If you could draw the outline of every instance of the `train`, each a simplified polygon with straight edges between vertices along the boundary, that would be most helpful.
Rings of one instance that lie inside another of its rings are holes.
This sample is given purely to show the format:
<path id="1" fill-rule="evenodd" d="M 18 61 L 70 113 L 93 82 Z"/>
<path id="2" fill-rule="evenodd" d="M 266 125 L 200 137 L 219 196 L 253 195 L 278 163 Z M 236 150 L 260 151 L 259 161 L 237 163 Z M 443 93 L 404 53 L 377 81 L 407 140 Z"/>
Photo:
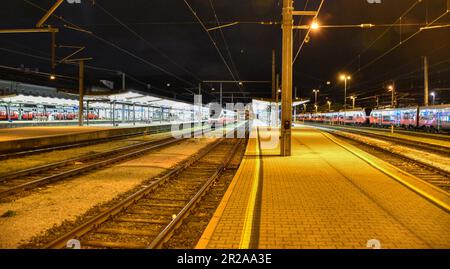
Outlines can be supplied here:
<path id="1" fill-rule="evenodd" d="M 220 114 L 211 112 L 210 110 L 210 116 L 208 122 L 209 124 L 214 126 L 217 125 L 224 125 L 232 123 L 234 123 L 238 120 L 236 119 L 237 113 L 230 111 L 222 109 L 220 113 Z"/>
<path id="2" fill-rule="evenodd" d="M 79 117 L 77 113 L 61 112 L 55 112 L 51 113 L 51 112 L 46 113 L 28 112 L 22 112 L 21 117 L 18 112 L 14 111 L 9 113 L 9 119 L 8 114 L 4 111 L 0 111 L 0 121 L 20 121 L 18 120 L 27 121 L 31 121 L 35 120 L 37 121 L 42 120 L 40 121 L 54 120 L 58 121 L 59 120 L 75 120 Z M 98 115 L 94 113 L 89 113 L 85 117 L 85 119 L 94 120 L 100 119 Z"/>
<path id="3" fill-rule="evenodd" d="M 407 129 L 421 129 L 432 132 L 450 131 L 450 105 L 437 105 L 433 106 L 412 107 L 398 108 L 374 109 L 364 108 L 344 111 L 323 113 L 307 113 L 298 115 L 297 120 L 302 121 L 341 125 L 355 125 L 381 127 L 390 127 L 392 126 Z"/>

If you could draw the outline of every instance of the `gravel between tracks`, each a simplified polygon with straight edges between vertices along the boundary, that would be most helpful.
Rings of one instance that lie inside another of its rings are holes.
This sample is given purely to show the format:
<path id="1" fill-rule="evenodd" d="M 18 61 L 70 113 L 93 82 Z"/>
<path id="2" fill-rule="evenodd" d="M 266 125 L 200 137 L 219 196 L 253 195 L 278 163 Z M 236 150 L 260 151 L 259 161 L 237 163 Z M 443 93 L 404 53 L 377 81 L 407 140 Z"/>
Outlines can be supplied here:
<path id="1" fill-rule="evenodd" d="M 443 156 L 439 154 L 435 154 L 414 149 L 410 147 L 398 145 L 392 142 L 389 142 L 378 139 L 366 137 L 363 136 L 340 131 L 334 131 L 331 133 L 335 132 L 342 136 L 357 140 L 369 145 L 380 147 L 393 153 L 395 153 L 420 162 L 433 166 L 445 171 L 450 172 L 450 158 Z"/>
<path id="2" fill-rule="evenodd" d="M 157 134 L 127 138 L 122 140 L 119 140 L 81 147 L 61 150 L 57 150 L 18 158 L 7 159 L 0 162 L 0 174 L 9 173 L 20 170 L 65 160 L 69 158 L 73 158 L 82 156 L 86 154 L 93 154 L 103 152 L 117 148 L 126 146 L 142 142 L 155 140 L 170 136 L 170 133 L 160 133 L 162 134 Z"/>
<path id="3" fill-rule="evenodd" d="M 9 211 L 14 212 L 13 216 L 0 218 L 0 248 L 15 248 L 30 241 L 35 236 L 45 236 L 48 229 L 55 228 L 49 233 L 54 233 L 57 226 L 65 227 L 96 206 L 110 202 L 118 196 L 139 186 L 149 179 L 178 164 L 213 141 L 215 139 L 190 139 L 158 151 L 152 152 L 134 160 L 119 164 L 103 170 L 81 176 L 73 180 L 68 180 L 42 188 L 28 196 L 6 203 L 0 204 L 0 215 Z"/>

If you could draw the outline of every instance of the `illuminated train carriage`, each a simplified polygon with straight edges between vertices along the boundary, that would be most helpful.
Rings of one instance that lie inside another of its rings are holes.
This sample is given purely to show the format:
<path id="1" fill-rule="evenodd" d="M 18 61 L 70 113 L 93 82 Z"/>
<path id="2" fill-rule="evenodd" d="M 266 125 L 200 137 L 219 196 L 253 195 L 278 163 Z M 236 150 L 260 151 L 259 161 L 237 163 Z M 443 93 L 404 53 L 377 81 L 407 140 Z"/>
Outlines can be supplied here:
<path id="1" fill-rule="evenodd" d="M 369 117 L 369 121 L 370 125 L 380 127 L 386 127 L 393 126 L 407 128 L 417 128 L 417 113 L 418 109 L 415 107 L 411 108 L 384 109 L 372 110 Z"/>
<path id="2" fill-rule="evenodd" d="M 440 105 L 438 106 L 420 107 L 419 109 L 418 116 L 419 120 L 418 121 L 418 128 L 427 129 L 434 131 L 439 131 L 443 130 L 448 131 L 450 130 L 450 105 Z"/>
<path id="3" fill-rule="evenodd" d="M 342 123 L 352 125 L 363 125 L 367 123 L 367 115 L 365 110 L 361 109 L 356 109 L 358 110 L 351 110 L 344 112 L 339 112 L 339 119 L 340 123 Z"/>
<path id="4" fill-rule="evenodd" d="M 223 125 L 236 122 L 239 116 L 236 112 L 228 110 L 222 109 L 220 113 L 216 113 L 215 114 L 213 110 L 210 111 L 210 116 L 208 120 L 208 123 L 213 126 L 218 125 Z"/>

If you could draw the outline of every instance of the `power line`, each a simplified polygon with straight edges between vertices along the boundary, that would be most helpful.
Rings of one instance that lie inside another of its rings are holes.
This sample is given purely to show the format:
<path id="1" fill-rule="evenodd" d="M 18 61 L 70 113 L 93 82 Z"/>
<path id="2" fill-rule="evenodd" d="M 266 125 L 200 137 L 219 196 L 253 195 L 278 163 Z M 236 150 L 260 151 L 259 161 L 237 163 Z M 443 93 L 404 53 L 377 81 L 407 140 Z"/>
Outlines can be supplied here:
<path id="1" fill-rule="evenodd" d="M 376 76 L 369 80 L 355 84 L 354 87 L 359 87 L 359 86 L 368 84 L 374 81 L 381 81 L 385 80 L 389 78 L 393 72 L 392 70 L 391 70 Z M 429 55 L 433 55 L 433 54 L 450 45 L 450 40 L 441 46 L 430 51 L 425 54 Z M 397 67 L 393 70 L 399 70 L 405 67 L 408 67 L 418 59 L 413 59 L 402 65 Z M 434 66 L 434 65 L 435 64 L 431 65 Z"/>
<path id="2" fill-rule="evenodd" d="M 85 33 L 104 43 L 109 45 L 138 60 L 168 75 L 173 77 L 182 82 L 186 83 L 187 85 L 194 86 L 195 84 L 182 78 L 163 68 L 137 55 L 101 37 L 93 33 L 94 32 L 82 31 Z M 63 22 L 68 24 L 75 28 L 82 29 L 82 28 L 75 24 L 61 17 L 54 14 L 52 14 L 52 16 L 57 18 Z M 22 0 L 24 1 L 30 5 L 42 11 L 47 12 L 48 10 L 28 0 Z"/>
<path id="3" fill-rule="evenodd" d="M 354 62 L 355 62 L 356 59 L 360 59 L 360 57 L 372 47 L 385 35 L 396 25 L 398 21 L 399 21 L 405 16 L 420 3 L 422 2 L 422 0 L 418 0 L 398 17 L 392 24 L 388 25 L 388 28 L 379 35 L 372 43 L 359 53 L 357 57 L 353 59 L 350 63 L 345 66 L 344 69 L 345 69 Z"/>
<path id="4" fill-rule="evenodd" d="M 238 81 L 237 80 L 232 71 L 230 67 L 226 61 L 222 53 L 218 47 L 216 43 L 209 32 L 206 27 L 197 14 L 191 6 L 187 1 L 188 0 L 183 0 L 185 4 L 186 4 L 188 8 L 195 17 L 202 27 L 207 34 L 210 40 L 214 46 L 219 55 L 226 67 L 234 81 Z M 240 90 L 239 84 L 236 84 Z"/>
<path id="5" fill-rule="evenodd" d="M 239 74 L 238 70 L 236 66 L 229 48 L 228 43 L 222 30 L 222 28 L 219 28 L 219 30 L 221 34 L 223 40 L 230 60 L 237 77 L 239 81 L 241 80 Z M 211 7 L 214 13 L 215 19 L 218 26 L 220 27 L 221 25 L 219 20 L 215 9 L 213 4 L 212 0 L 209 0 Z M 238 85 L 241 90 L 242 91 L 241 87 L 238 83 Z"/>
<path id="6" fill-rule="evenodd" d="M 407 38 L 396 45 L 384 53 L 367 64 L 360 68 L 357 72 L 359 72 L 365 69 L 386 56 L 399 47 L 417 35 L 423 31 L 420 28 L 418 31 L 411 35 Z M 449 10 L 445 11 L 445 12 L 430 23 L 429 23 L 424 27 L 429 27 L 442 18 L 450 12 Z"/>
<path id="7" fill-rule="evenodd" d="M 305 43 L 308 38 L 311 31 L 311 28 L 309 28 L 305 37 L 298 50 L 293 60 L 293 64 L 295 63 Z M 321 10 L 324 3 L 324 0 L 321 0 L 321 2 L 317 10 L 317 12 L 313 19 L 313 20 L 317 19 L 318 16 Z"/>
<path id="8" fill-rule="evenodd" d="M 131 29 L 128 25 L 123 22 L 117 17 L 100 5 L 98 0 L 91 0 L 95 6 L 96 6 L 104 12 L 111 17 L 118 23 L 127 30 L 141 40 L 151 48 L 157 52 L 166 59 L 173 64 L 192 76 L 198 81 L 203 81 L 194 74 L 176 62 L 172 59 L 166 54 L 156 47 L 146 39 L 142 36 L 138 34 L 135 30 Z"/>

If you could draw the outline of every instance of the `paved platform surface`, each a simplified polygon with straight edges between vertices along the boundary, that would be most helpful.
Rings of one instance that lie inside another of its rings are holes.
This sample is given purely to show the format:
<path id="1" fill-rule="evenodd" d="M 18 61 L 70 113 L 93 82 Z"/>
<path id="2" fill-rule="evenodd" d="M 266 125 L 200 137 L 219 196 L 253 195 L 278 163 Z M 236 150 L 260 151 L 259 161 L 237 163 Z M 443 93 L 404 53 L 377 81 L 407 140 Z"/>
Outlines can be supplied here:
<path id="1" fill-rule="evenodd" d="M 339 140 L 310 127 L 300 127 L 293 130 L 293 153 L 291 157 L 283 157 L 274 156 L 279 149 L 268 150 L 260 149 L 257 139 L 250 139 L 244 159 L 233 181 L 198 244 L 196 248 L 275 248 L 314 249 L 318 248 L 333 249 L 365 249 L 369 240 L 376 239 L 382 248 L 450 248 L 450 215 L 448 209 L 450 202 L 448 194 L 413 177 L 400 171 L 378 159 Z"/>
<path id="2" fill-rule="evenodd" d="M 26 127 L 6 129 L 0 129 L 0 141 L 10 141 L 20 139 L 27 139 L 40 137 L 53 136 L 72 134 L 92 132 L 109 129 L 112 127 L 74 127 L 62 126 L 60 127 Z"/>

